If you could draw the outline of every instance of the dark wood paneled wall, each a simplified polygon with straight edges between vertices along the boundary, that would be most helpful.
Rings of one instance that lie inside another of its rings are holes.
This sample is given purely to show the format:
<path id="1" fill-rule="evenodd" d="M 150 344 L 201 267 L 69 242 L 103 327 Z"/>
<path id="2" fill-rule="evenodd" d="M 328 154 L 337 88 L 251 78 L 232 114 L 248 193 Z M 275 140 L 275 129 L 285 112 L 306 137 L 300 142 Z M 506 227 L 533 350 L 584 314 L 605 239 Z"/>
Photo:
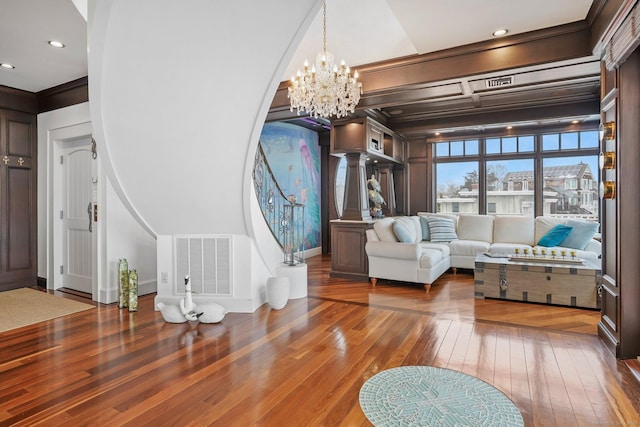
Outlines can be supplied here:
<path id="1" fill-rule="evenodd" d="M 0 108 L 5 109 L 19 111 L 34 114 L 38 113 L 38 102 L 37 95 L 33 93 L 8 87 L 4 86 L 0 86 Z"/>
<path id="2" fill-rule="evenodd" d="M 0 108 L 34 114 L 45 112 L 74 105 L 88 101 L 88 78 L 84 77 L 70 82 L 35 93 L 21 90 L 4 86 L 0 86 Z"/>
<path id="3" fill-rule="evenodd" d="M 88 78 L 84 77 L 37 93 L 39 113 L 53 110 L 81 103 L 88 101 Z"/>
<path id="4" fill-rule="evenodd" d="M 379 93 L 391 91 L 398 97 L 409 94 L 416 85 L 424 84 L 453 78 L 548 63 L 563 60 L 586 57 L 592 55 L 591 34 L 586 20 L 573 23 L 535 31 L 502 39 L 496 39 L 467 45 L 441 51 L 359 66 L 360 79 L 365 90 L 358 107 L 359 111 L 378 107 L 377 101 Z M 296 114 L 289 112 L 289 101 L 287 95 L 288 82 L 281 82 L 272 102 L 270 119 L 292 118 Z"/>
<path id="5" fill-rule="evenodd" d="M 617 229 L 619 245 L 617 277 L 621 295 L 619 308 L 620 322 L 620 347 L 618 356 L 622 358 L 634 358 L 640 355 L 640 266 L 638 260 L 640 256 L 640 224 L 638 220 L 640 209 L 640 198 L 637 193 L 640 185 L 640 49 L 639 47 L 619 68 L 619 84 L 618 135 L 619 139 L 617 196 L 618 204 L 618 222 Z"/>

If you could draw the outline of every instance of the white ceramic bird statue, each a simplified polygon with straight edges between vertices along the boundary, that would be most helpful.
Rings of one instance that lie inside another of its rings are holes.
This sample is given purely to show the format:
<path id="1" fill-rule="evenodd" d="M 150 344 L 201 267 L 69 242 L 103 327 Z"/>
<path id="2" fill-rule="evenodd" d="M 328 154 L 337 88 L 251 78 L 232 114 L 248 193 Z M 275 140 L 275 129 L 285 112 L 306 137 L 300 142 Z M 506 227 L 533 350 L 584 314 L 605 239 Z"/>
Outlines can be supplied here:
<path id="1" fill-rule="evenodd" d="M 196 308 L 196 312 L 202 312 L 198 319 L 202 323 L 217 323 L 221 321 L 224 317 L 228 311 L 224 307 L 216 303 L 212 302 L 197 304 Z"/>
<path id="2" fill-rule="evenodd" d="M 192 291 L 190 281 L 190 275 L 186 275 L 184 279 L 185 283 L 185 297 L 180 300 L 179 303 L 180 310 L 186 320 L 191 321 L 197 320 L 203 314 L 202 312 L 198 313 L 195 310 L 196 306 L 192 298 Z"/>
<path id="3" fill-rule="evenodd" d="M 167 304 L 160 302 L 155 305 L 161 313 L 164 320 L 169 323 L 183 323 L 187 322 L 187 318 L 183 315 L 179 306 L 175 304 Z"/>

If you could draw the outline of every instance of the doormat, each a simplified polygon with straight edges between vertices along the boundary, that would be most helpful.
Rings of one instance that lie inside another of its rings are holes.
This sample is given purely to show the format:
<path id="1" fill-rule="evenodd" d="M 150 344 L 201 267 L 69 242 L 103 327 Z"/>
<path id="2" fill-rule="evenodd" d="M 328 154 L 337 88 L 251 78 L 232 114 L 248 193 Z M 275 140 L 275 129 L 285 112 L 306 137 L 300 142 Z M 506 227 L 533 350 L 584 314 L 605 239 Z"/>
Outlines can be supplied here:
<path id="1" fill-rule="evenodd" d="M 53 295 L 33 289 L 27 288 L 20 288 L 18 289 L 0 292 L 0 332 L 17 328 L 94 308 L 92 305 Z"/>

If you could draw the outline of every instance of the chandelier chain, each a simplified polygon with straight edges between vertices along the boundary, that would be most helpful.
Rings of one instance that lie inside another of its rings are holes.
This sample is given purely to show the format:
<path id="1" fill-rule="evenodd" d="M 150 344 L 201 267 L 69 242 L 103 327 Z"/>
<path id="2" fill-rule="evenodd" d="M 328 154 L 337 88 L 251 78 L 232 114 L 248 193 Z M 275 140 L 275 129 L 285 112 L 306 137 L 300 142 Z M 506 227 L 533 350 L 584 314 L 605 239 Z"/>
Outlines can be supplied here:
<path id="1" fill-rule="evenodd" d="M 325 52 L 327 51 L 326 34 L 326 0 L 323 4 L 323 52 Z"/>

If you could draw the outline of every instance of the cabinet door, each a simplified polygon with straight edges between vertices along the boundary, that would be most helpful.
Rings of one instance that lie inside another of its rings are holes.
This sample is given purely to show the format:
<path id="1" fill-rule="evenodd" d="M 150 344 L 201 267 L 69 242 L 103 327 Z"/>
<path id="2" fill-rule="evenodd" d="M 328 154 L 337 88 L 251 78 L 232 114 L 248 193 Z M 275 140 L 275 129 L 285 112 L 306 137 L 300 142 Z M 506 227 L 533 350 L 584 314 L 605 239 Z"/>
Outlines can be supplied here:
<path id="1" fill-rule="evenodd" d="M 32 285 L 36 283 L 37 267 L 36 256 L 37 235 L 36 160 L 36 123 L 34 115 L 5 110 L 0 110 L 0 276 L 0 290 Z"/>

